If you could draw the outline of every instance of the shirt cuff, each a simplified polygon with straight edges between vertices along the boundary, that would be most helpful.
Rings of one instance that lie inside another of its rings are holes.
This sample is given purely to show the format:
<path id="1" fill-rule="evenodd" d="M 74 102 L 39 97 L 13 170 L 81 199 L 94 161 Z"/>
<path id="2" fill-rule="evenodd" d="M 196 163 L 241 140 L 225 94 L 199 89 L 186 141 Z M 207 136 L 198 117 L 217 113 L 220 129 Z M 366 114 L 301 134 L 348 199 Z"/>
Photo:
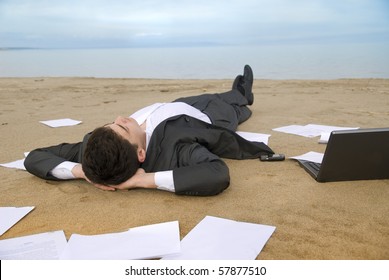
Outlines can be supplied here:
<path id="1" fill-rule="evenodd" d="M 156 186 L 157 184 L 157 189 L 171 192 L 175 192 L 175 189 L 173 177 L 173 171 L 171 170 L 167 171 L 164 171 L 156 172 L 154 177 L 155 181 Z"/>
<path id="2" fill-rule="evenodd" d="M 64 180 L 75 179 L 75 177 L 71 171 L 78 163 L 67 161 L 65 161 L 58 165 L 50 171 L 50 174 L 55 177 L 55 178 Z"/>

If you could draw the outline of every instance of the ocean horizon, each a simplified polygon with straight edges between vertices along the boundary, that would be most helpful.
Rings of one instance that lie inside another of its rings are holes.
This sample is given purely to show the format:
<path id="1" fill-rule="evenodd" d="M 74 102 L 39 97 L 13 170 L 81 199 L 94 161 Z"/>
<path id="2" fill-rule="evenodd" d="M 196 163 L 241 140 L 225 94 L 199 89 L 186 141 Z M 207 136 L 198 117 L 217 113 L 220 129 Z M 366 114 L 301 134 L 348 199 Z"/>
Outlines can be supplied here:
<path id="1" fill-rule="evenodd" d="M 204 47 L 134 48 L 80 49 L 44 49 L 22 48 L 0 48 L 0 77 L 84 77 L 107 78 L 139 78 L 162 79 L 230 79 L 242 72 L 244 64 L 249 64 L 253 68 L 256 79 L 333 79 L 356 78 L 389 78 L 389 66 L 388 43 L 368 43 L 338 44 L 310 44 L 272 45 Z"/>

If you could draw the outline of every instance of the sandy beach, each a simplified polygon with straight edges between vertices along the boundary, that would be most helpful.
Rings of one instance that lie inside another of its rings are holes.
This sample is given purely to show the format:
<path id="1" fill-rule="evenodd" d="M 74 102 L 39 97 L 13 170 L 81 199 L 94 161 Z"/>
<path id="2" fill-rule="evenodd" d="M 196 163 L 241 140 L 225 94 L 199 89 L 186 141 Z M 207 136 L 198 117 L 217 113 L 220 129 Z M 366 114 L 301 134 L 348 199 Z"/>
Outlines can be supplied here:
<path id="1" fill-rule="evenodd" d="M 0 206 L 35 206 L 35 209 L 0 238 L 4 239 L 63 229 L 68 239 L 71 234 L 99 234 L 116 232 L 139 226 L 179 220 L 181 239 L 207 215 L 240 221 L 276 226 L 276 230 L 256 259 L 389 259 L 389 180 L 377 180 L 329 183 L 318 183 L 303 170 L 296 161 L 289 159 L 282 162 L 261 162 L 257 160 L 225 160 L 230 169 L 231 186 L 220 195 L 209 197 L 178 196 L 167 192 L 155 190 L 140 190 L 110 192 L 100 190 L 83 181 L 76 180 L 63 182 L 47 181 L 35 177 L 25 171 L 0 167 Z M 136 110 L 155 102 L 169 102 L 179 97 L 208 93 L 222 92 L 230 89 L 233 80 L 166 80 L 144 79 L 43 78 L 0 78 L 0 127 L 1 143 L 0 164 L 23 158 L 23 153 L 36 148 L 67 142 L 78 142 L 88 132 L 99 126 L 112 121 L 119 115 L 127 116 Z M 363 128 L 389 127 L 389 79 L 299 80 L 258 80 L 254 82 L 255 103 L 251 106 L 254 115 L 238 129 L 244 131 L 271 134 L 269 145 L 275 152 L 284 153 L 287 157 L 300 155 L 309 151 L 324 152 L 326 146 L 318 143 L 318 138 L 309 138 L 272 131 L 273 128 L 294 124 L 317 124 Z M 49 128 L 38 121 L 71 117 L 83 123 L 74 127 Z"/>

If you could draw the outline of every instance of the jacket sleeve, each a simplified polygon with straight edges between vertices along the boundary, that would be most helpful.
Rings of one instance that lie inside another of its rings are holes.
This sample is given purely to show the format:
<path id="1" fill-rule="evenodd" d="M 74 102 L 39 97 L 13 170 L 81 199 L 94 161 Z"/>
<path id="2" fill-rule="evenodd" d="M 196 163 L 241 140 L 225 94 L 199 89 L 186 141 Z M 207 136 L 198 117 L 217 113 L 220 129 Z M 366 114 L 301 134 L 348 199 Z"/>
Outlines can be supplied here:
<path id="1" fill-rule="evenodd" d="M 29 153 L 24 162 L 25 167 L 27 171 L 34 175 L 43 179 L 54 180 L 59 180 L 50 174 L 50 171 L 55 167 L 61 163 L 65 161 L 70 161 L 80 163 L 82 154 L 82 142 L 72 144 L 64 143 L 57 145 L 43 148 L 39 148 L 34 150 Z"/>
<path id="2" fill-rule="evenodd" d="M 185 144 L 183 143 L 178 146 L 177 154 L 179 154 L 180 162 L 179 167 L 173 169 L 173 175 L 175 187 L 175 193 L 181 195 L 209 196 L 218 194 L 228 188 L 230 182 L 229 169 L 223 160 L 198 143 Z"/>

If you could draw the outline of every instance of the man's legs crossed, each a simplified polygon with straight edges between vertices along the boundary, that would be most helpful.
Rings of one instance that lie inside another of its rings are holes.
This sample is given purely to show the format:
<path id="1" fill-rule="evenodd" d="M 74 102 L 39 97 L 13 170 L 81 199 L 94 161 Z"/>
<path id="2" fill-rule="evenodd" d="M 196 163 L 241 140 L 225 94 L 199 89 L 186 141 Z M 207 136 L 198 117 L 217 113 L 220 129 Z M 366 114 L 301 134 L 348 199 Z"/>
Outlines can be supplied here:
<path id="1" fill-rule="evenodd" d="M 215 124 L 232 130 L 236 130 L 238 125 L 246 120 L 251 116 L 252 112 L 246 105 L 252 105 L 254 100 L 252 89 L 254 78 L 252 70 L 249 65 L 245 65 L 243 75 L 238 75 L 235 79 L 231 90 L 225 93 L 213 94 L 205 94 L 198 96 L 177 99 L 175 102 L 184 102 L 198 109 L 209 116 L 213 124 Z"/>
<path id="2" fill-rule="evenodd" d="M 188 97 L 180 98 L 173 102 L 183 102 L 188 104 L 198 109 L 209 116 L 213 124 L 227 128 L 234 131 L 236 130 L 238 125 L 248 119 L 251 115 L 251 110 L 247 106 L 247 99 L 237 90 L 233 89 L 233 90 L 223 93 L 217 94 L 204 94 L 197 96 Z"/>

